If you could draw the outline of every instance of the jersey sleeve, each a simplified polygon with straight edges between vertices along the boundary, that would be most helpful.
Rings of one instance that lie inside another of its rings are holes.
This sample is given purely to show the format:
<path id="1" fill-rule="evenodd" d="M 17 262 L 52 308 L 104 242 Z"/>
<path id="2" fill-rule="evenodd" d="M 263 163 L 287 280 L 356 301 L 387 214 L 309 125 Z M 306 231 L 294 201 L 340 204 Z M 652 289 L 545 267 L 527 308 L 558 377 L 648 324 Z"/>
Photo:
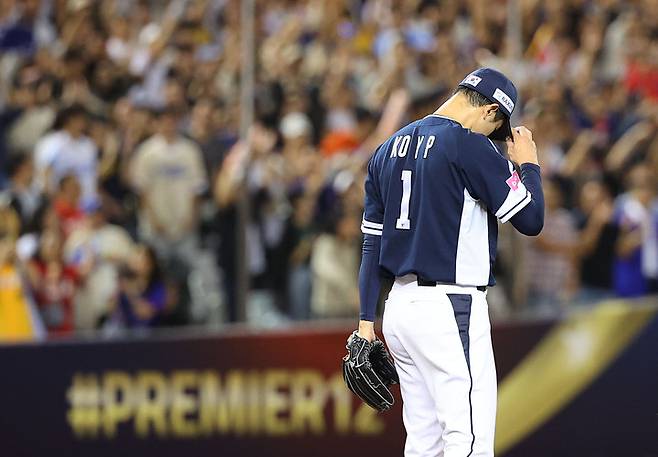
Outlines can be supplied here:
<path id="1" fill-rule="evenodd" d="M 503 223 L 508 221 L 532 201 L 532 196 L 522 181 L 512 162 L 502 156 L 492 141 L 487 138 L 475 138 L 475 135 L 469 135 L 466 145 L 459 153 L 462 169 L 465 175 L 467 183 L 467 188 L 473 197 L 483 202 L 492 213 Z"/>
<path id="2" fill-rule="evenodd" d="M 364 213 L 361 228 L 364 235 L 361 263 L 359 273 L 360 320 L 374 321 L 381 287 L 380 269 L 379 262 L 381 242 L 381 237 L 383 229 L 384 211 L 375 164 L 376 154 L 369 161 L 365 185 L 365 196 Z"/>
<path id="3" fill-rule="evenodd" d="M 381 236 L 383 231 L 384 211 L 382 200 L 374 164 L 375 157 L 374 155 L 368 164 L 368 168 L 365 183 L 365 197 L 364 212 L 361 227 L 361 231 L 365 234 Z"/>

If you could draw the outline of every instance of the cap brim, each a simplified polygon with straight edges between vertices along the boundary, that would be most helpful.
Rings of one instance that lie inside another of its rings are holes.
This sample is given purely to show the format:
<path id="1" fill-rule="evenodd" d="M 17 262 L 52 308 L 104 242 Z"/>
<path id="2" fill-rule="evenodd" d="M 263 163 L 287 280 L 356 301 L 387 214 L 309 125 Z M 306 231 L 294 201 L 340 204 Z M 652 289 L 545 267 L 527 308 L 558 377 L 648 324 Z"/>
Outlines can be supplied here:
<path id="1" fill-rule="evenodd" d="M 513 139 L 510 122 L 509 118 L 505 118 L 505 119 L 502 125 L 488 136 L 491 140 L 504 142 L 508 138 Z"/>

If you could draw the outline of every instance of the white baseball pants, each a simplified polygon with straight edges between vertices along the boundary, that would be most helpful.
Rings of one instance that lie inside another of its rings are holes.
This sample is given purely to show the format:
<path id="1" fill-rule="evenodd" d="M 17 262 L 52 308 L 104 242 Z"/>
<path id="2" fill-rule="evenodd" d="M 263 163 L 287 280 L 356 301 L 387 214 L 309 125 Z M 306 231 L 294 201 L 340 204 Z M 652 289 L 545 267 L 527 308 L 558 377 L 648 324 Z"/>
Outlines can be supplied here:
<path id="1" fill-rule="evenodd" d="M 383 332 L 387 346 L 393 356 L 399 376 L 403 405 L 403 421 L 407 434 L 404 457 L 493 457 L 497 387 L 495 365 L 491 340 L 486 293 L 475 288 L 452 285 L 418 286 L 415 274 L 396 279 L 386 302 L 383 320 Z"/>

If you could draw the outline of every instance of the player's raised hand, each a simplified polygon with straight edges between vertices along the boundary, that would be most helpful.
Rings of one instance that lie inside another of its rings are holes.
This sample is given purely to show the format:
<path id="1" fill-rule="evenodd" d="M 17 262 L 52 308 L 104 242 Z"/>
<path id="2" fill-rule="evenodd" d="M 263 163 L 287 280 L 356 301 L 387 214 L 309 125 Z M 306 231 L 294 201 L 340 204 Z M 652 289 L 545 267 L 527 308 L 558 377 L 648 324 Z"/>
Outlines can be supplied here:
<path id="1" fill-rule="evenodd" d="M 507 147 L 510 160 L 518 164 L 531 163 L 539 165 L 537 155 L 537 149 L 532 137 L 532 132 L 524 126 L 512 128 L 513 140 L 507 139 Z"/>

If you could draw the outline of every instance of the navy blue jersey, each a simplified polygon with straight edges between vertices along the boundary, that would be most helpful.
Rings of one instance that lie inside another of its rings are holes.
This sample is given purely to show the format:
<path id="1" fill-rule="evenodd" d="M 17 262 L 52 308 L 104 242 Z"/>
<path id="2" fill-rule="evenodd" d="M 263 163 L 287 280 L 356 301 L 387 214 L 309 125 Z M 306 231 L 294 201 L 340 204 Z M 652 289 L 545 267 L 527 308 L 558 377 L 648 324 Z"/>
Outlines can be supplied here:
<path id="1" fill-rule="evenodd" d="M 408 125 L 397 132 L 378 148 L 369 163 L 365 187 L 365 210 L 361 227 L 364 234 L 381 236 L 379 266 L 397 277 L 414 273 L 425 279 L 468 286 L 494 285 L 492 266 L 495 258 L 497 241 L 497 219 L 504 223 L 531 202 L 532 198 L 510 161 L 505 158 L 488 138 L 464 128 L 458 122 L 436 115 L 431 115 Z"/>

